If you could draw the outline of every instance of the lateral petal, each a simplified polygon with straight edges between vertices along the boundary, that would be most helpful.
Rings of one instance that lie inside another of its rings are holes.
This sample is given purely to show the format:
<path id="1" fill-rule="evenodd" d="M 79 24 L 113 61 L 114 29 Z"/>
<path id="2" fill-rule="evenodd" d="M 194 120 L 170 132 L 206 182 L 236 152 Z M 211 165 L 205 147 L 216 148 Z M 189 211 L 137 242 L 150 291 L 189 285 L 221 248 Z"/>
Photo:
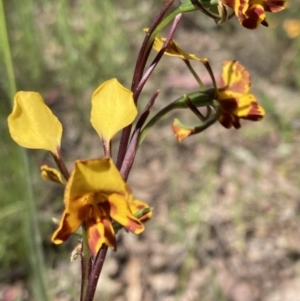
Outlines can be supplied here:
<path id="1" fill-rule="evenodd" d="M 171 38 L 170 42 L 165 51 L 164 54 L 170 56 L 177 57 L 184 60 L 195 60 L 199 62 L 206 62 L 207 60 L 208 59 L 198 57 L 197 55 L 193 54 L 189 54 L 179 47 L 177 43 L 172 39 Z M 158 35 L 157 35 L 154 40 L 153 49 L 154 49 L 158 52 L 162 49 L 163 45 L 166 40 L 167 39 L 162 37 Z"/>
<path id="2" fill-rule="evenodd" d="M 21 91 L 15 94 L 13 111 L 8 118 L 8 125 L 11 136 L 15 142 L 26 148 L 47 150 L 57 155 L 58 154 L 57 150 L 59 149 L 62 135 L 62 126 L 56 116 L 54 116 L 50 109 L 46 106 L 42 97 L 39 93 L 33 92 L 27 92 Z"/>
<path id="3" fill-rule="evenodd" d="M 122 196 L 115 193 L 110 195 L 108 199 L 110 207 L 110 212 L 109 214 L 111 217 L 113 219 L 123 226 L 128 230 L 136 234 L 139 234 L 144 231 L 144 225 L 132 214 L 129 206 L 127 202 Z"/>
<path id="4" fill-rule="evenodd" d="M 134 200 L 130 202 L 129 201 L 129 206 L 132 213 L 134 214 L 139 211 L 145 209 L 150 209 L 150 211 L 142 216 L 143 217 L 138 218 L 140 221 L 144 223 L 145 222 L 152 218 L 152 210 L 147 203 L 144 202 L 139 200 Z"/>
<path id="5" fill-rule="evenodd" d="M 241 118 L 256 121 L 261 120 L 265 114 L 265 112 L 263 108 L 258 104 L 254 95 L 250 94 L 244 96 L 239 99 L 239 105 L 234 114 L 235 115 Z"/>
<path id="6" fill-rule="evenodd" d="M 70 235 L 76 231 L 81 225 L 82 221 L 76 212 L 70 212 L 66 210 L 65 210 L 61 219 L 60 222 L 58 229 L 54 232 L 51 239 L 53 243 L 58 244 L 60 244 L 68 239 Z"/>
<path id="7" fill-rule="evenodd" d="M 93 94 L 92 99 L 91 122 L 94 128 L 102 139 L 109 142 L 115 134 L 122 129 L 133 122 L 137 114 L 137 109 L 134 103 L 132 92 L 124 87 L 116 79 L 112 79 L 105 82 L 97 88 Z"/>

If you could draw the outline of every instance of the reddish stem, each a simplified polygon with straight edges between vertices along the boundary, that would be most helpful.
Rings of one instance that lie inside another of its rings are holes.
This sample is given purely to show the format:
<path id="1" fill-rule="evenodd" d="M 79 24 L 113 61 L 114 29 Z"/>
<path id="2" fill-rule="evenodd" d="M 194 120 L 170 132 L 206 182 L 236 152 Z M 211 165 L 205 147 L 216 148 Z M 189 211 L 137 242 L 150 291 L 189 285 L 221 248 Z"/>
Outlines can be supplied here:
<path id="1" fill-rule="evenodd" d="M 51 152 L 52 155 L 55 161 L 55 162 L 61 173 L 64 177 L 67 182 L 70 176 L 69 172 L 67 168 L 61 155 L 60 149 L 57 150 L 57 155 Z"/>
<path id="2" fill-rule="evenodd" d="M 107 245 L 103 244 L 100 249 L 95 260 L 93 268 L 90 274 L 87 292 L 86 294 L 85 301 L 93 301 L 95 292 L 100 275 L 106 256 L 108 248 Z"/>
<path id="3" fill-rule="evenodd" d="M 152 33 L 155 29 L 160 23 L 169 8 L 173 4 L 174 0 L 169 0 L 164 7 L 155 18 L 146 35 L 140 50 L 137 60 L 134 72 L 132 83 L 131 90 L 134 94 L 133 96 L 136 104 L 141 90 L 136 94 L 136 89 L 139 84 L 140 86 L 140 81 L 145 68 L 145 66 L 152 48 L 150 46 L 147 50 L 147 44 Z M 126 153 L 131 132 L 132 124 L 123 129 L 120 141 L 119 149 L 118 153 L 116 166 L 120 169 Z"/>
<path id="4" fill-rule="evenodd" d="M 134 159 L 138 146 L 137 144 L 139 139 L 139 134 L 146 120 L 150 113 L 150 111 L 159 93 L 158 89 L 152 96 L 137 122 L 134 132 L 127 151 L 123 161 L 122 166 L 120 170 L 120 172 L 124 180 L 126 181 L 127 179 L 133 163 Z"/>

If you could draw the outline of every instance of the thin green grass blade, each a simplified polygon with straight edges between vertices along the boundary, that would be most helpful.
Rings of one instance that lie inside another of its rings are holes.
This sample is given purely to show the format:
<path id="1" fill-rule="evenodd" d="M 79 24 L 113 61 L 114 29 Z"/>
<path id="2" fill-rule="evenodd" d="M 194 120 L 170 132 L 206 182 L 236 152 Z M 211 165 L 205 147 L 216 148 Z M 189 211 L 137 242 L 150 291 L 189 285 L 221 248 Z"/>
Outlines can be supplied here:
<path id="1" fill-rule="evenodd" d="M 0 188 L 10 193 L 5 194 L 9 199 L 7 203 L 13 204 L 16 200 L 22 204 L 19 209 L 25 208 L 20 216 L 22 216 L 23 220 L 24 239 L 26 244 L 26 255 L 29 260 L 30 278 L 32 294 L 35 300 L 41 300 L 45 301 L 49 300 L 47 292 L 45 267 L 44 263 L 36 210 L 31 186 L 29 165 L 27 156 L 25 150 L 17 146 L 9 145 L 10 144 L 7 126 L 1 126 L 1 139 L 4 144 L 0 150 L 1 162 L 9 162 L 5 164 L 7 177 L 7 185 Z M 16 92 L 16 86 L 10 48 L 9 43 L 4 8 L 2 0 L 0 0 L 0 49 L 4 62 L 7 79 L 6 89 L 12 104 L 13 97 Z M 0 112 L 2 119 L 6 118 L 6 111 L 3 105 Z M 6 153 L 2 151 L 5 149 L 5 143 L 10 147 L 8 158 Z M 5 102 L 2 98 L 2 104 Z"/>

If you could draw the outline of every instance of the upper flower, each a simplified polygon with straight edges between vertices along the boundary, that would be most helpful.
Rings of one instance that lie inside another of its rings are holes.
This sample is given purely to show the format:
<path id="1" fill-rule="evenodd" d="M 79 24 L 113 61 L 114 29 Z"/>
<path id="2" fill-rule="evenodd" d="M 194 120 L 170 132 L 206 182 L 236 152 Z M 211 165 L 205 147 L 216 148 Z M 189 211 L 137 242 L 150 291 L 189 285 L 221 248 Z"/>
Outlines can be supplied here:
<path id="1" fill-rule="evenodd" d="M 268 25 L 266 18 L 265 12 L 278 12 L 284 9 L 286 4 L 286 0 L 221 0 L 223 4 L 233 9 L 240 23 L 245 27 L 249 29 L 255 29 L 261 24 L 265 26 L 269 26 Z"/>
<path id="2" fill-rule="evenodd" d="M 250 93 L 251 82 L 250 75 L 246 69 L 237 61 L 224 61 L 223 64 L 222 77 L 218 85 L 218 92 L 215 100 L 217 101 L 220 107 L 218 110 L 219 112 L 219 122 L 226 128 L 231 128 L 232 126 L 237 129 L 240 128 L 240 119 L 245 119 L 255 121 L 261 120 L 265 114 L 264 109 L 258 104 L 254 95 Z M 201 131 L 206 128 L 205 124 L 202 126 L 193 127 L 184 125 L 176 118 L 173 123 L 172 128 L 179 142 L 190 136 L 200 132 Z"/>
<path id="3" fill-rule="evenodd" d="M 215 98 L 220 107 L 219 114 L 219 121 L 224 127 L 229 128 L 233 126 L 236 128 L 240 128 L 240 119 L 246 119 L 254 121 L 257 121 L 262 119 L 265 113 L 263 108 L 258 104 L 254 95 L 250 94 L 251 82 L 250 74 L 248 72 L 238 61 L 224 61 L 223 64 L 222 77 L 216 88 L 217 92 Z M 184 125 L 176 118 L 173 123 L 172 128 L 177 138 L 180 142 L 187 137 L 198 133 L 210 126 L 213 119 L 209 119 L 201 126 L 194 127 Z M 177 57 L 184 60 L 194 60 L 209 65 L 207 59 L 201 58 L 194 54 L 188 54 L 175 43 L 175 41 L 171 40 L 164 53 L 164 54 Z M 165 38 L 157 36 L 152 47 L 157 51 L 161 51 Z M 208 70 L 213 80 L 213 74 L 210 67 L 206 69 Z M 212 97 L 210 106 L 214 106 Z"/>
<path id="4" fill-rule="evenodd" d="M 265 113 L 263 108 L 258 104 L 254 95 L 250 94 L 251 80 L 250 75 L 246 69 L 237 61 L 224 61 L 223 64 L 222 77 L 218 86 L 218 95 L 217 99 L 222 109 L 219 120 L 222 125 L 227 128 L 233 126 L 236 128 L 240 128 L 240 118 L 255 121 L 257 121 L 262 119 Z"/>
<path id="5" fill-rule="evenodd" d="M 130 231 L 136 234 L 141 233 L 144 229 L 142 222 L 132 214 L 139 210 L 137 209 L 149 208 L 145 203 L 133 199 L 132 193 L 129 187 L 122 178 L 118 170 L 111 159 L 107 158 L 103 159 L 99 159 L 75 162 L 75 167 L 66 186 L 64 197 L 65 209 L 59 226 L 52 236 L 52 241 L 57 244 L 61 243 L 65 240 L 82 225 L 87 229 L 88 242 L 91 252 L 95 255 L 98 251 L 103 243 L 115 249 L 116 245 L 115 231 L 112 225 L 112 219 L 116 221 Z"/>

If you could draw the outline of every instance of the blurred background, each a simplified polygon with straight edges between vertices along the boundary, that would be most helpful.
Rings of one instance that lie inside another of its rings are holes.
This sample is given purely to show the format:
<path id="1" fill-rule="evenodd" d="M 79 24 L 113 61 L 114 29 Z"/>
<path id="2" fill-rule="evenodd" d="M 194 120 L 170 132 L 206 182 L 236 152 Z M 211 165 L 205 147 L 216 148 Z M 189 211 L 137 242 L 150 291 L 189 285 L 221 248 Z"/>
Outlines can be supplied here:
<path id="1" fill-rule="evenodd" d="M 192 123 L 190 112 L 176 112 L 155 126 L 140 149 L 129 182 L 136 197 L 149 203 L 154 209 L 154 216 L 142 235 L 136 236 L 123 232 L 118 235 L 118 252 L 109 252 L 94 300 L 163 301 L 259 301 L 300 300 L 300 234 L 299 225 L 300 203 L 300 166 L 299 153 L 300 131 L 300 53 L 299 24 L 291 22 L 299 17 L 300 9 L 298 0 L 290 0 L 287 9 L 280 13 L 267 15 L 269 29 L 261 26 L 254 32 L 241 27 L 235 18 L 220 27 L 199 12 L 188 13 L 184 16 L 175 37 L 179 45 L 187 51 L 209 59 L 216 76 L 220 76 L 223 59 L 238 59 L 252 74 L 252 90 L 268 113 L 260 123 L 243 122 L 240 130 L 227 130 L 216 124 L 200 135 L 191 137 L 180 144 L 176 141 L 171 129 L 172 120 L 176 117 L 187 123 Z M 39 166 L 45 163 L 54 166 L 51 157 L 43 151 L 23 151 L 9 136 L 6 119 L 11 110 L 12 100 L 15 90 L 38 91 L 62 122 L 64 127 L 62 150 L 70 170 L 75 159 L 102 157 L 101 142 L 89 123 L 91 94 L 105 80 L 116 76 L 124 86 L 130 87 L 135 61 L 144 36 L 143 28 L 148 27 L 165 1 L 67 0 L 9 0 L 1 2 L 0 111 L 1 116 L 0 127 L 0 301 L 31 300 L 77 301 L 80 288 L 79 262 L 70 263 L 70 254 L 76 245 L 76 237 L 61 246 L 55 246 L 49 241 L 54 228 L 51 217 L 59 218 L 63 208 L 63 189 L 57 185 L 41 180 Z M 139 100 L 142 109 L 156 89 L 162 90 L 154 107 L 154 112 L 183 94 L 198 90 L 197 84 L 181 61 L 170 57 L 164 57 L 147 84 Z M 212 84 L 202 65 L 194 64 L 195 69 L 207 85 Z"/>

